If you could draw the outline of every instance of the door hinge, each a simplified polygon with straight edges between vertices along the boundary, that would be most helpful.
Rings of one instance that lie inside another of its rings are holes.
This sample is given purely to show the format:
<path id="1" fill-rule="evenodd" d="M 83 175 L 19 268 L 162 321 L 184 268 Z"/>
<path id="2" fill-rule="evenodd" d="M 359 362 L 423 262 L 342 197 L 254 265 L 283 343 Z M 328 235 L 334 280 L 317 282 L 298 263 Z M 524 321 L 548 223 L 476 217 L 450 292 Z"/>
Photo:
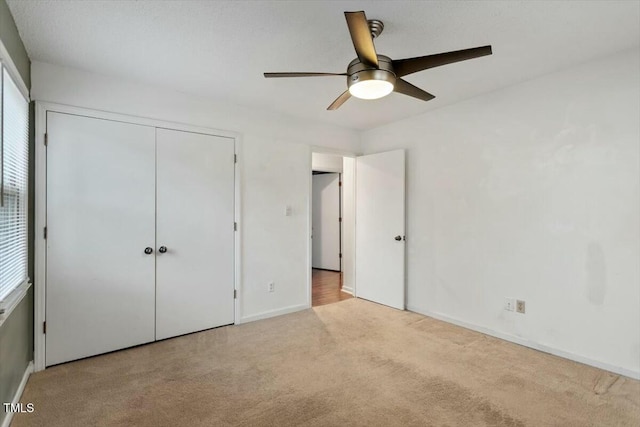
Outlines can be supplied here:
<path id="1" fill-rule="evenodd" d="M 342 253 L 340 253 L 339 256 L 339 258 L 342 258 Z"/>
<path id="2" fill-rule="evenodd" d="M 47 146 L 48 146 L 48 133 L 45 133 L 44 136 L 44 145 Z"/>
<path id="3" fill-rule="evenodd" d="M 237 299 L 237 291 L 238 290 L 234 289 L 234 299 Z"/>
<path id="4" fill-rule="evenodd" d="M 339 222 L 342 222 L 342 217 L 339 217 Z"/>
<path id="5" fill-rule="evenodd" d="M 46 321 L 44 321 L 43 324 L 43 333 L 46 334 Z"/>
<path id="6" fill-rule="evenodd" d="M 237 222 L 234 222 L 234 231 L 237 231 Z"/>
<path id="7" fill-rule="evenodd" d="M 234 154 L 234 163 L 237 163 L 237 154 Z"/>
<path id="8" fill-rule="evenodd" d="M 48 234 L 46 225 L 43 230 L 43 235 L 44 239 L 47 239 L 47 234 Z"/>
<path id="9" fill-rule="evenodd" d="M 339 185 L 341 188 L 342 184 L 342 181 L 339 181 Z"/>

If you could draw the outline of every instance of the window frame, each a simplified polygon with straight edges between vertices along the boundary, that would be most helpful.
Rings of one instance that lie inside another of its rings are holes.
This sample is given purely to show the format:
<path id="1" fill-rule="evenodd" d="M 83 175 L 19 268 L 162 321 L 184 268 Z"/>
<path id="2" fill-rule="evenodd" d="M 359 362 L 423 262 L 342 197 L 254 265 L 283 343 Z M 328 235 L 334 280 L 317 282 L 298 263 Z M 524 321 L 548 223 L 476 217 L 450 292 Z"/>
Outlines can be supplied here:
<path id="1" fill-rule="evenodd" d="M 32 284 L 29 275 L 29 263 L 28 254 L 29 248 L 30 224 L 31 218 L 29 214 L 30 203 L 29 186 L 29 168 L 30 130 L 32 125 L 29 110 L 30 99 L 28 90 L 17 69 L 11 59 L 3 44 L 0 41 L 0 144 L 0 189 L 0 197 L 4 198 L 6 194 L 14 194 L 17 202 L 16 208 L 19 209 L 23 202 L 25 225 L 24 232 L 26 243 L 24 260 L 25 278 L 10 287 L 7 292 L 0 293 L 0 327 L 28 292 Z M 5 165 L 4 146 L 4 124 L 5 118 L 4 93 L 6 89 L 5 76 L 9 78 L 27 104 L 26 141 L 27 159 L 24 196 L 19 188 L 4 180 Z M 22 196 L 25 200 L 20 200 Z"/>

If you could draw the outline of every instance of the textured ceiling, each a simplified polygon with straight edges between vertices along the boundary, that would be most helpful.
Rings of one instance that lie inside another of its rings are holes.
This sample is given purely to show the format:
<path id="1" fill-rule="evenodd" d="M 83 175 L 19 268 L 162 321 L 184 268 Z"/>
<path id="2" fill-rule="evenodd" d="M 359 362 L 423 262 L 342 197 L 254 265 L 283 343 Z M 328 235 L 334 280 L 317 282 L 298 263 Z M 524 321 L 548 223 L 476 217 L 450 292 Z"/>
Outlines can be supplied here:
<path id="1" fill-rule="evenodd" d="M 640 45 L 640 2 L 636 1 L 424 1 L 181 1 L 51 1 L 7 0 L 31 59 L 122 77 L 236 104 L 274 110 L 291 115 L 356 129 L 369 129 L 592 59 Z M 398 59 L 492 44 L 494 55 L 429 70 L 409 76 L 407 80 L 436 95 L 436 100 L 425 102 L 397 94 L 375 101 L 351 99 L 337 111 L 326 111 L 326 107 L 346 88 L 346 78 L 340 77 L 281 79 L 263 79 L 263 71 L 312 71 L 343 72 L 355 55 L 342 12 L 364 10 L 369 18 L 381 19 L 385 25 L 384 33 L 375 41 L 378 53 Z"/>

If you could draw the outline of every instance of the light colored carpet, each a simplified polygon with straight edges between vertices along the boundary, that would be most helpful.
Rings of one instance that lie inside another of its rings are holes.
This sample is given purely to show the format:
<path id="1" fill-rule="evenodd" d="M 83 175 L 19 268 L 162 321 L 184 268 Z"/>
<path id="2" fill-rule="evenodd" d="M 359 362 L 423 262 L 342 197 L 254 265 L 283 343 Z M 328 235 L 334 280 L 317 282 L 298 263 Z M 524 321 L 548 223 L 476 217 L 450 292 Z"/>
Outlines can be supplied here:
<path id="1" fill-rule="evenodd" d="M 244 325 L 220 328 L 54 367 L 31 376 L 21 402 L 34 402 L 36 413 L 15 415 L 13 426 L 348 426 L 640 426 L 640 382 L 536 351 L 409 312 L 402 312 L 362 300 L 354 299 Z"/>

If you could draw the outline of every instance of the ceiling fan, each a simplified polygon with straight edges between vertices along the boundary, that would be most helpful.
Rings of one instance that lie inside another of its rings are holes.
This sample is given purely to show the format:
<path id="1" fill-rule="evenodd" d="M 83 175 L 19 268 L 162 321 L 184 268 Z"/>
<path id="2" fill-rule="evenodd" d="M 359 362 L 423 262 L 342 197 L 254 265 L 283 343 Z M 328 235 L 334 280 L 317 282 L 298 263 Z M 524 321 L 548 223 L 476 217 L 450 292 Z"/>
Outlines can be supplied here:
<path id="1" fill-rule="evenodd" d="M 386 56 L 377 54 L 372 40 L 382 33 L 384 26 L 380 20 L 367 20 L 364 10 L 358 12 L 344 12 L 351 37 L 356 53 L 358 57 L 349 63 L 346 73 L 298 72 L 286 72 L 264 73 L 265 78 L 299 77 L 346 76 L 348 89 L 343 92 L 326 110 L 336 110 L 352 96 L 364 99 L 376 99 L 384 97 L 393 91 L 425 101 L 435 98 L 435 96 L 405 81 L 401 77 L 423 70 L 492 54 L 491 45 L 412 58 L 393 60 Z"/>

